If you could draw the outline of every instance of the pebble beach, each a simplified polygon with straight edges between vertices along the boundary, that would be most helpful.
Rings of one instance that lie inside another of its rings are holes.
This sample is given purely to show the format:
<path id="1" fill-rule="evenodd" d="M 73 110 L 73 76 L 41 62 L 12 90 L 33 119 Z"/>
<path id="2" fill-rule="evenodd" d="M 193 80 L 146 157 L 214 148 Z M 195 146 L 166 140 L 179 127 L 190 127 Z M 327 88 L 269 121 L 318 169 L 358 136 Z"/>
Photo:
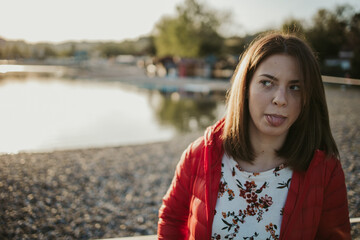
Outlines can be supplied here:
<path id="1" fill-rule="evenodd" d="M 0 239 L 94 239 L 148 235 L 155 235 L 157 230 L 158 210 L 161 204 L 161 200 L 170 184 L 177 163 L 183 151 L 193 140 L 202 135 L 202 131 L 177 136 L 170 141 L 138 145 L 58 151 L 41 153 L 25 153 L 0 155 Z M 326 90 L 333 134 L 339 148 L 347 185 L 350 218 L 360 217 L 360 187 L 358 183 L 360 176 L 360 88 L 335 85 L 326 85 Z M 352 239 L 360 239 L 360 223 L 352 224 Z"/>

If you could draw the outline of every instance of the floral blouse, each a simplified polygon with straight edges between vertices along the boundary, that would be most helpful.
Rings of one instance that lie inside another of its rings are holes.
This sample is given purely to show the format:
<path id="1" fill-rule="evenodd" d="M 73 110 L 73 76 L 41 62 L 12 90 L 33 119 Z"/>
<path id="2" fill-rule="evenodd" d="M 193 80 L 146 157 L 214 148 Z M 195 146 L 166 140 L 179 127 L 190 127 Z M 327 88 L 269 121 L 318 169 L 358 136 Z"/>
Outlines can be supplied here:
<path id="1" fill-rule="evenodd" d="M 280 230 L 283 210 L 285 203 L 293 172 L 283 164 L 271 170 L 258 173 L 252 173 L 246 172 L 240 168 L 236 161 L 224 154 L 222 161 L 221 176 L 219 187 L 218 197 L 214 214 L 214 218 L 212 228 L 212 239 L 236 239 L 247 240 L 264 239 L 268 240 L 279 239 Z"/>

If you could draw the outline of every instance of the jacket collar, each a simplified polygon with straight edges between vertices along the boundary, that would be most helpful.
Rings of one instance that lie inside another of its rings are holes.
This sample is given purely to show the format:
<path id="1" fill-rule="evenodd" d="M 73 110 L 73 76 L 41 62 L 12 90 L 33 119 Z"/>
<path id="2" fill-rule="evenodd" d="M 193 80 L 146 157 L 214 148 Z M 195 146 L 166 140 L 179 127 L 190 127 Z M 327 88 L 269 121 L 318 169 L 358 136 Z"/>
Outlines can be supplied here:
<path id="1" fill-rule="evenodd" d="M 214 216 L 213 212 L 215 208 L 217 197 L 217 190 L 221 175 L 221 162 L 224 152 L 222 143 L 223 143 L 221 136 L 223 131 L 224 123 L 224 119 L 222 119 L 214 125 L 210 127 L 205 131 L 204 140 L 204 167 L 206 180 L 205 191 L 206 213 L 208 234 L 207 238 L 210 239 L 211 237 L 211 233 L 213 217 Z"/>
<path id="2" fill-rule="evenodd" d="M 222 118 L 222 119 L 215 123 L 214 125 L 207 128 L 204 135 L 205 145 L 212 145 L 219 142 L 222 144 L 221 136 L 222 134 L 225 123 L 225 118 Z"/>

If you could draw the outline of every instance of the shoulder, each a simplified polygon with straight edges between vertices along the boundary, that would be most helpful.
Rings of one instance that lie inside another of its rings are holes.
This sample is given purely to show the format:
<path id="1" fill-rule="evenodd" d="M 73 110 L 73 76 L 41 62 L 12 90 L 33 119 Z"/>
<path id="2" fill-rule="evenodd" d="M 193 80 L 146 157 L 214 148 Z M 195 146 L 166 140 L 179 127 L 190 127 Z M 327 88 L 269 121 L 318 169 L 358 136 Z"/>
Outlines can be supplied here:
<path id="1" fill-rule="evenodd" d="M 320 150 L 316 150 L 314 154 L 313 158 L 309 167 L 309 168 L 314 167 L 312 168 L 317 167 L 324 168 L 325 166 L 325 170 L 330 171 L 335 170 L 333 169 L 341 168 L 341 163 L 339 159 L 334 156 L 328 156 L 324 151 Z"/>
<path id="2" fill-rule="evenodd" d="M 199 165 L 200 164 L 200 160 L 204 150 L 205 146 L 204 141 L 204 137 L 199 137 L 194 141 L 188 145 L 188 146 L 183 152 L 180 161 L 179 161 L 177 166 L 177 170 L 183 170 L 187 172 L 196 167 L 195 165 Z"/>
<path id="3" fill-rule="evenodd" d="M 192 155 L 196 155 L 201 154 L 202 150 L 203 151 L 205 147 L 205 140 L 204 136 L 202 136 L 198 138 L 189 145 L 188 150 Z"/>
<path id="4" fill-rule="evenodd" d="M 203 136 L 200 137 L 191 143 L 185 151 L 185 153 L 189 155 L 190 156 L 194 156 L 196 157 L 201 156 L 207 147 L 214 147 L 211 149 L 217 149 L 221 148 L 222 144 L 222 140 L 221 137 L 223 129 L 224 121 L 224 119 L 221 119 L 213 125 L 207 128 Z"/>
<path id="5" fill-rule="evenodd" d="M 189 145 L 183 153 L 180 161 L 178 165 L 178 169 L 183 169 L 189 171 L 191 168 L 194 172 L 200 167 L 205 167 L 207 161 L 215 162 L 222 154 L 222 141 L 221 137 L 223 126 L 224 120 L 222 119 L 213 125 L 207 128 L 203 136 L 198 138 Z M 212 157 L 211 157 L 205 153 L 210 153 Z"/>
<path id="6" fill-rule="evenodd" d="M 316 174 L 318 177 L 322 176 L 325 186 L 330 181 L 335 179 L 339 180 L 344 181 L 344 174 L 341 163 L 339 159 L 333 156 L 327 156 L 325 152 L 321 150 L 316 150 L 308 170 L 307 172 L 312 174 Z"/>
<path id="7" fill-rule="evenodd" d="M 205 144 L 204 138 L 205 137 L 201 136 L 189 144 L 187 148 L 184 151 L 181 158 L 184 160 L 190 161 L 195 158 L 202 154 L 203 150 L 204 152 Z"/>

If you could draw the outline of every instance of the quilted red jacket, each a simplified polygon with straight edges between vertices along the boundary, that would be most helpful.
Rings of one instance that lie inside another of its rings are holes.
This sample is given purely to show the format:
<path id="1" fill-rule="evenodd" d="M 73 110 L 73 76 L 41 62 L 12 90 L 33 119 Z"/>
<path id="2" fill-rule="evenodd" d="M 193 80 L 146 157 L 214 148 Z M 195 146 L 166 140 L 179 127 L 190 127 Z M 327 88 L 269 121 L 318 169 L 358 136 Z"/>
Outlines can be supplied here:
<path id="1" fill-rule="evenodd" d="M 221 135 L 224 121 L 222 120 L 207 130 L 204 136 L 193 142 L 183 154 L 177 166 L 174 178 L 168 191 L 163 199 L 163 204 L 159 210 L 158 239 L 211 239 L 212 225 L 221 174 L 221 162 L 224 151 L 222 146 Z M 294 171 L 284 210 L 280 233 L 280 239 L 292 240 L 331 239 L 351 239 L 347 197 L 344 175 L 340 162 L 336 159 L 325 159 L 325 154 L 321 151 L 317 150 L 306 173 Z"/>

